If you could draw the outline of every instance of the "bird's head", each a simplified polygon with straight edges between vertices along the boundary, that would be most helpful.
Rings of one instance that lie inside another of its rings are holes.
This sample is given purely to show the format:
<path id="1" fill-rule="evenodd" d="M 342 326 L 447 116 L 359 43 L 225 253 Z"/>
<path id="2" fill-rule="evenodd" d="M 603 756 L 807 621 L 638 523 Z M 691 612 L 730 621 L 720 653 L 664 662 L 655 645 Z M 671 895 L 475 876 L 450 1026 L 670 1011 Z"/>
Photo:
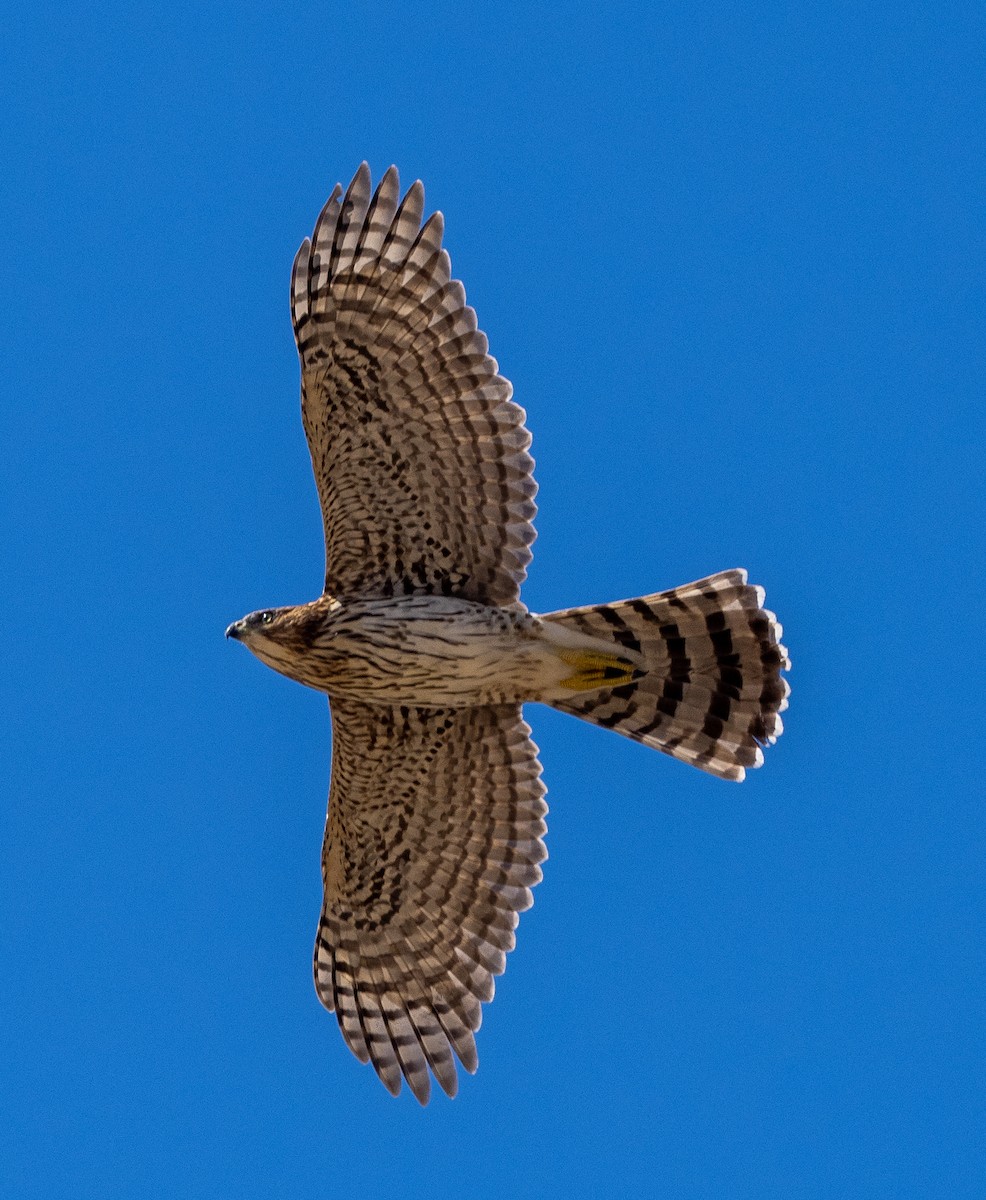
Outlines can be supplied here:
<path id="1" fill-rule="evenodd" d="M 258 610 L 231 624 L 226 630 L 226 636 L 241 642 L 264 663 L 283 674 L 307 683 L 306 659 L 310 657 L 312 649 L 327 632 L 338 603 L 323 597 L 310 604 Z"/>
<path id="2" fill-rule="evenodd" d="M 276 639 L 278 627 L 283 625 L 283 616 L 292 609 L 280 609 L 270 609 L 253 612 L 228 626 L 225 636 L 242 642 L 252 648 L 253 643 L 258 639 Z"/>

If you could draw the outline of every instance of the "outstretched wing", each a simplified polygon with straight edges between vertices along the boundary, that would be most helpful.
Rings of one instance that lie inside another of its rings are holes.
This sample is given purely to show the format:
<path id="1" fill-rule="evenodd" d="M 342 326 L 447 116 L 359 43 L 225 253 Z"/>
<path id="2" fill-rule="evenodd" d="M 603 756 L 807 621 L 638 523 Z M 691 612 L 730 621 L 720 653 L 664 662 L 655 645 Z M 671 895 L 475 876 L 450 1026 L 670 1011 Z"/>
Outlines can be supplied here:
<path id="1" fill-rule="evenodd" d="M 477 1057 L 473 1035 L 514 942 L 518 914 L 532 904 L 530 888 L 540 880 L 546 808 L 537 751 L 518 705 L 451 709 L 387 708 L 333 698 L 332 776 L 323 857 L 324 901 L 314 955 L 315 985 L 321 1002 L 337 1016 L 345 1040 L 361 1062 L 370 1061 L 389 1091 L 399 1093 L 402 1075 L 421 1104 L 430 1097 L 429 1069 L 447 1094 L 454 1096 L 457 1084 L 453 1051 L 467 1071 L 476 1071 Z"/>
<path id="2" fill-rule="evenodd" d="M 326 592 L 341 597 L 367 597 L 419 592 L 450 595 L 491 604 L 515 603 L 531 557 L 535 487 L 523 409 L 511 402 L 512 386 L 499 373 L 460 282 L 450 279 L 450 259 L 441 246 L 444 218 L 437 212 L 422 225 L 423 186 L 416 181 L 400 203 L 397 168 L 388 169 L 371 199 L 369 169 L 364 162 L 344 195 L 338 184 L 318 220 L 312 240 L 302 243 L 292 272 L 292 316 L 302 369 L 302 414 L 321 503 L 326 543 Z"/>

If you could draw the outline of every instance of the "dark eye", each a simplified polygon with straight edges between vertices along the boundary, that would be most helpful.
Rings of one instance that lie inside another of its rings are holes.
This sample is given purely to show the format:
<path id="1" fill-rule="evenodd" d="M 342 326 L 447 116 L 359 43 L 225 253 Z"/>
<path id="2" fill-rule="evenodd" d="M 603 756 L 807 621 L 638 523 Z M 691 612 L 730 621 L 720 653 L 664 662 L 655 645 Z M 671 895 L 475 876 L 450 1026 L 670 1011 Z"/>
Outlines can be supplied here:
<path id="1" fill-rule="evenodd" d="M 260 616 L 260 623 L 264 625 L 270 625 L 274 620 L 274 613 L 271 611 L 263 611 Z"/>

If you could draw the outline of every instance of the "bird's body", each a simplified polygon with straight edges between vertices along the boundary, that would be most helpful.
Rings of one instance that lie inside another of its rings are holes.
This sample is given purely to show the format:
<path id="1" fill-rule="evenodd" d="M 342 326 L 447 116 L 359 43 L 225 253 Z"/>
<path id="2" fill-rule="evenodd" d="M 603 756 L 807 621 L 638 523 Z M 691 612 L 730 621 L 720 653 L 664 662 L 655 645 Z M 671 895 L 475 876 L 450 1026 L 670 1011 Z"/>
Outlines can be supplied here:
<path id="1" fill-rule="evenodd" d="M 528 907 L 546 854 L 542 773 L 520 705 L 537 700 L 627 736 L 725 779 L 741 780 L 779 733 L 788 691 L 780 627 L 742 570 L 726 571 L 663 593 L 536 616 L 518 598 L 532 552 L 535 487 L 523 410 L 514 403 L 442 247 L 439 213 L 422 224 L 423 190 L 417 182 L 399 202 L 397 172 L 391 167 L 372 196 L 365 163 L 344 195 L 338 186 L 294 262 L 291 311 L 302 365 L 302 413 L 321 503 L 326 544 L 324 594 L 310 604 L 255 612 L 227 630 L 275 670 L 328 695 L 333 717 L 332 777 L 322 862 L 324 901 L 313 962 L 318 998 L 336 1014 L 349 1047 L 396 1093 L 405 1079 L 420 1102 L 429 1098 L 429 1071 L 450 1095 L 457 1089 L 454 1056 L 470 1071 L 477 1065 L 474 1035 L 513 940 L 519 912 Z"/>
<path id="2" fill-rule="evenodd" d="M 597 689 L 599 683 L 586 677 L 586 672 L 611 670 L 610 680 L 629 681 L 643 662 L 639 655 L 616 654 L 605 640 L 578 633 L 520 609 L 507 609 L 444 596 L 415 595 L 344 602 L 325 597 L 311 604 L 270 612 L 274 620 L 231 625 L 230 634 L 244 641 L 259 658 L 280 673 L 327 694 L 385 705 L 459 706 L 570 699 L 577 692 Z"/>

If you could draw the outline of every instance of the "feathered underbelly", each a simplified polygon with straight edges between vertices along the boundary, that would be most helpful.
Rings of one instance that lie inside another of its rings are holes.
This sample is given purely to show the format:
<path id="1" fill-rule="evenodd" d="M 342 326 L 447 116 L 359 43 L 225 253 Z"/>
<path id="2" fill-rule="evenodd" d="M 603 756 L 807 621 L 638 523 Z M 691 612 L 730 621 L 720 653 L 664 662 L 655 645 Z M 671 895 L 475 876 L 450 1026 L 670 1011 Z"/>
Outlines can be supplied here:
<path id="1" fill-rule="evenodd" d="M 590 639 L 550 629 L 535 615 L 441 597 L 416 596 L 345 603 L 308 646 L 286 649 L 269 665 L 298 681 L 329 694 L 379 704 L 449 707 L 545 700 L 627 680 L 632 665 Z"/>

